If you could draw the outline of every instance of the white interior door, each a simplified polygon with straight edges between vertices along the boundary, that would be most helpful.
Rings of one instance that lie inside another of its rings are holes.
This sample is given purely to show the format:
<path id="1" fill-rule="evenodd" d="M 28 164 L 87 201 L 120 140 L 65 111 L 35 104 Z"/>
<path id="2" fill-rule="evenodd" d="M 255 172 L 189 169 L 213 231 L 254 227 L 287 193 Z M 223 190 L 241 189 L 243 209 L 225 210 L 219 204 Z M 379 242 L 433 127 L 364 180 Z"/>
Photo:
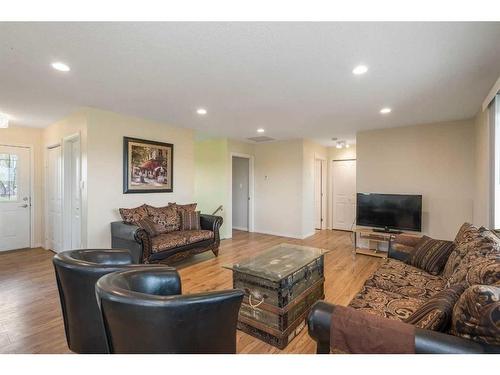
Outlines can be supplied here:
<path id="1" fill-rule="evenodd" d="M 356 211 L 356 160 L 346 160 L 344 161 L 333 161 L 332 166 L 332 191 L 333 195 L 332 200 L 332 228 L 342 230 L 352 230 L 355 219 Z"/>
<path id="2" fill-rule="evenodd" d="M 315 215 L 315 229 L 325 229 L 326 207 L 326 198 L 325 194 L 326 188 L 325 169 L 326 161 L 319 159 L 315 159 L 314 176 L 314 193 Z"/>
<path id="3" fill-rule="evenodd" d="M 63 150 L 63 197 L 64 201 L 63 206 L 63 218 L 62 222 L 63 230 L 63 247 L 65 250 L 74 249 L 78 249 L 82 247 L 81 240 L 81 170 L 80 137 L 74 137 L 64 141 Z"/>
<path id="4" fill-rule="evenodd" d="M 31 174 L 30 149 L 23 147 L 0 146 L 0 251 L 24 248 L 30 247 L 31 237 L 31 186 L 30 178 Z"/>
<path id="5" fill-rule="evenodd" d="M 63 248 L 62 225 L 62 162 L 61 147 L 59 146 L 48 149 L 47 168 L 47 221 L 46 246 L 50 249 L 56 252 L 60 252 Z"/>

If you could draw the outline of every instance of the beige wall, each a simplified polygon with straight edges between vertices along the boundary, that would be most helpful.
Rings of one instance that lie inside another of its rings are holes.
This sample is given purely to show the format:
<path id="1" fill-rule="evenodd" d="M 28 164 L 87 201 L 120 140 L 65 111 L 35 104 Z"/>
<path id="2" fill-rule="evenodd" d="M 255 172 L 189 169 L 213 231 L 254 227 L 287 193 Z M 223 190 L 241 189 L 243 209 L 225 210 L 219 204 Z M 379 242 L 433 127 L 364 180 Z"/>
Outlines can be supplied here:
<path id="1" fill-rule="evenodd" d="M 255 144 L 255 231 L 260 232 L 298 238 L 302 237 L 302 182 L 303 144 L 302 140 L 294 140 L 259 144 Z"/>
<path id="2" fill-rule="evenodd" d="M 220 230 L 221 238 L 231 238 L 231 207 L 229 191 L 229 169 L 228 140 L 225 138 L 215 138 L 195 142 L 195 178 L 194 201 L 196 201 L 201 212 L 211 214 L 222 204 L 223 210 L 216 214 L 223 217 L 224 222 Z"/>
<path id="3" fill-rule="evenodd" d="M 473 223 L 476 225 L 490 227 L 490 180 L 491 168 L 490 157 L 491 153 L 490 146 L 490 135 L 488 110 L 484 111 L 480 110 L 474 119 L 475 135 L 475 187 L 473 213 Z"/>
<path id="4" fill-rule="evenodd" d="M 33 205 L 32 210 L 34 225 L 33 231 L 34 237 L 32 241 L 35 247 L 42 246 L 44 236 L 43 203 L 44 205 L 43 184 L 43 150 L 42 141 L 43 129 L 15 126 L 11 126 L 5 129 L 0 129 L 0 145 L 19 146 L 28 146 L 32 147 L 33 153 L 32 157 L 34 162 L 33 169 L 34 180 L 33 183 L 32 201 Z"/>
<path id="5" fill-rule="evenodd" d="M 110 228 L 110 222 L 120 219 L 118 208 L 123 207 L 135 207 L 144 203 L 156 206 L 163 206 L 170 202 L 186 203 L 194 201 L 194 134 L 193 130 L 173 127 L 165 124 L 95 109 L 85 109 L 88 121 L 88 247 L 105 247 L 111 245 Z M 173 173 L 174 191 L 170 193 L 123 194 L 123 136 L 170 143 L 174 144 L 174 169 Z"/>
<path id="6" fill-rule="evenodd" d="M 463 222 L 472 220 L 473 212 L 474 182 L 474 149 L 475 137 L 473 120 L 440 123 L 361 132 L 357 134 L 357 192 L 364 192 L 423 194 L 423 232 L 435 238 L 452 239 Z"/>

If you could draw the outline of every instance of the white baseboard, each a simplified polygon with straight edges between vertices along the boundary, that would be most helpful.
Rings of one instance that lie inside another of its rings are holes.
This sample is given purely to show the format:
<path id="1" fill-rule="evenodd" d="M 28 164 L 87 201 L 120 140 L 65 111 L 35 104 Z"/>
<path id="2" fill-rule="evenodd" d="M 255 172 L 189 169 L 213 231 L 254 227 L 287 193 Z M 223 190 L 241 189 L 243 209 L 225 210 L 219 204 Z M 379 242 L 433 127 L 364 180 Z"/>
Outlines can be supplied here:
<path id="1" fill-rule="evenodd" d="M 256 233 L 272 235 L 277 236 L 290 238 L 297 239 L 303 239 L 302 235 L 299 235 L 291 233 L 278 232 L 263 230 L 256 229 L 254 232 Z"/>
<path id="2" fill-rule="evenodd" d="M 248 227 L 239 227 L 233 226 L 232 229 L 243 231 L 249 231 Z"/>
<path id="3" fill-rule="evenodd" d="M 315 233 L 316 235 L 316 231 L 314 231 L 310 233 L 302 236 L 301 239 L 305 239 L 306 238 L 314 235 Z"/>

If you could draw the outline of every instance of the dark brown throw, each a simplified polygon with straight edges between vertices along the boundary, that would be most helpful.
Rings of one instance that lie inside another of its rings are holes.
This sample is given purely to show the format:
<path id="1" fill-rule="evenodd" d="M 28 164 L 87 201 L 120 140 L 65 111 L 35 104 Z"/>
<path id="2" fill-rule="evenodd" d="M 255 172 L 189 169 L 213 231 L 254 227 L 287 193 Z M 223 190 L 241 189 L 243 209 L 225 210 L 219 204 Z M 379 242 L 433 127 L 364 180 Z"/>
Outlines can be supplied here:
<path id="1" fill-rule="evenodd" d="M 332 352 L 337 353 L 368 354 L 415 354 L 415 326 L 398 321 L 385 318 L 372 314 L 347 307 L 339 306 L 335 306 L 332 316 L 330 339 L 330 347 Z"/>

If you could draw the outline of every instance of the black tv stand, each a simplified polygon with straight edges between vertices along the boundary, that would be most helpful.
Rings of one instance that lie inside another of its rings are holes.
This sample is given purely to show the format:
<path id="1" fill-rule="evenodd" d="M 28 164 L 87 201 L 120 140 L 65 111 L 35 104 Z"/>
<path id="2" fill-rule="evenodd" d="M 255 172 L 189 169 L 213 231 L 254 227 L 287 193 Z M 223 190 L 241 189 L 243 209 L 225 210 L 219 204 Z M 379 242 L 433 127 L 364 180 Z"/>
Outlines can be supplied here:
<path id="1" fill-rule="evenodd" d="M 373 232 L 385 233 L 396 234 L 400 234 L 403 232 L 399 230 L 396 230 L 385 227 L 386 228 L 375 228 L 374 227 Z"/>

